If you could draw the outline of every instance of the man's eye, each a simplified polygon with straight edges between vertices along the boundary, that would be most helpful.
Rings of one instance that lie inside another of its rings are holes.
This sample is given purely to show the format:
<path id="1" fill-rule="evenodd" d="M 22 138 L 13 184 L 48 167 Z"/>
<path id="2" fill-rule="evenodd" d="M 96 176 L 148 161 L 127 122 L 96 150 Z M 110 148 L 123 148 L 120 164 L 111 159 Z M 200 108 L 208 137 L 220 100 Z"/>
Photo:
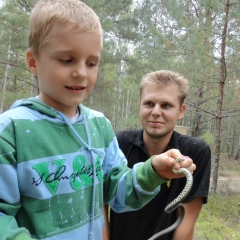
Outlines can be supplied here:
<path id="1" fill-rule="evenodd" d="M 172 106 L 169 104 L 163 104 L 163 108 L 166 108 L 164 109 L 169 108 Z"/>
<path id="2" fill-rule="evenodd" d="M 146 102 L 145 104 L 146 106 L 150 106 L 150 107 L 155 105 L 151 102 Z"/>

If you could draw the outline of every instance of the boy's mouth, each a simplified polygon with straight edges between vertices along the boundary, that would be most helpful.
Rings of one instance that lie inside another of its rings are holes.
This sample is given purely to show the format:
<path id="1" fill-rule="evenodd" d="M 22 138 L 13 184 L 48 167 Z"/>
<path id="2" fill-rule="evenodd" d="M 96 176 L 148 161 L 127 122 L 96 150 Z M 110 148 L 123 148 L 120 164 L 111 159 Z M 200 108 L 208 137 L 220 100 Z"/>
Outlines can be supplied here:
<path id="1" fill-rule="evenodd" d="M 66 86 L 67 89 L 78 91 L 84 89 L 84 87 L 76 86 Z"/>

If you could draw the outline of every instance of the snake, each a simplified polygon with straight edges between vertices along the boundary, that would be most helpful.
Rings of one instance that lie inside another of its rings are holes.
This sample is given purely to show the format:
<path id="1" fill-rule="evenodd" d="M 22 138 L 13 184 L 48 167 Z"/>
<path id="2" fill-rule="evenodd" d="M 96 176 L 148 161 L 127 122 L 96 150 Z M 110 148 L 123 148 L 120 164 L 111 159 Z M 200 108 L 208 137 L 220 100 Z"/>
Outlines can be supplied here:
<path id="1" fill-rule="evenodd" d="M 184 188 L 180 194 L 171 202 L 165 207 L 165 212 L 169 214 L 178 208 L 180 212 L 178 217 L 176 221 L 169 227 L 155 234 L 150 238 L 147 240 L 154 240 L 161 236 L 162 236 L 172 231 L 177 228 L 184 218 L 185 212 L 184 206 L 181 204 L 182 202 L 188 195 L 191 190 L 193 182 L 193 178 L 192 174 L 189 170 L 185 168 L 181 168 L 177 170 L 173 167 L 172 170 L 175 174 L 184 174 L 186 178 L 186 183 Z M 182 157 L 180 157 L 175 159 L 175 163 L 178 162 L 186 160 Z"/>

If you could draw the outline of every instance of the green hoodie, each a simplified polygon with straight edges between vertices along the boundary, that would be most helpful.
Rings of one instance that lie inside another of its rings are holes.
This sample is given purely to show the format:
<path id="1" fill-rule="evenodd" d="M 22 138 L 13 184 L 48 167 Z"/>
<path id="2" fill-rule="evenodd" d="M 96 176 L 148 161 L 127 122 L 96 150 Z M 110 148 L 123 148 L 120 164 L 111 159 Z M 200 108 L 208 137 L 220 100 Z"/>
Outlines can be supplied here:
<path id="1" fill-rule="evenodd" d="M 104 220 L 102 213 L 103 209 L 103 202 L 110 205 L 114 211 L 119 212 L 137 210 L 151 200 L 159 191 L 159 186 L 164 180 L 155 173 L 151 166 L 151 160 L 137 165 L 132 169 L 127 168 L 127 161 L 119 148 L 114 132 L 110 123 L 103 114 L 80 105 L 79 110 L 80 114 L 77 120 L 73 123 L 61 113 L 46 105 L 36 98 L 25 99 L 14 103 L 10 110 L 0 115 L 0 218 L 0 239 L 26 239 L 30 236 L 39 239 L 82 239 L 101 239 Z"/>

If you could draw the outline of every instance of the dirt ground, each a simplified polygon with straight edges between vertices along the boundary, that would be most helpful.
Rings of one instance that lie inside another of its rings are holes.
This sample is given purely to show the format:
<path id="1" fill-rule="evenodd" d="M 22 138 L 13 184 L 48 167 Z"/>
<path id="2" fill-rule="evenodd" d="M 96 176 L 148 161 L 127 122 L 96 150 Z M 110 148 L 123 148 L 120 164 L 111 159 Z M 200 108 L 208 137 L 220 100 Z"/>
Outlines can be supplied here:
<path id="1" fill-rule="evenodd" d="M 240 175 L 238 176 L 230 176 L 228 177 L 220 176 L 218 179 L 217 187 L 217 191 L 221 193 L 226 193 L 233 192 L 240 193 Z M 211 190 L 211 186 L 210 184 L 210 188 Z M 212 179 L 211 180 L 212 182 Z"/>
<path id="2" fill-rule="evenodd" d="M 217 191 L 222 193 L 223 192 L 227 193 L 231 192 L 235 192 L 240 193 L 240 161 L 226 159 L 222 159 L 220 160 L 219 169 L 219 174 L 217 186 Z M 213 168 L 215 166 L 212 166 L 212 170 Z M 212 179 L 211 177 L 211 181 L 212 183 Z"/>

